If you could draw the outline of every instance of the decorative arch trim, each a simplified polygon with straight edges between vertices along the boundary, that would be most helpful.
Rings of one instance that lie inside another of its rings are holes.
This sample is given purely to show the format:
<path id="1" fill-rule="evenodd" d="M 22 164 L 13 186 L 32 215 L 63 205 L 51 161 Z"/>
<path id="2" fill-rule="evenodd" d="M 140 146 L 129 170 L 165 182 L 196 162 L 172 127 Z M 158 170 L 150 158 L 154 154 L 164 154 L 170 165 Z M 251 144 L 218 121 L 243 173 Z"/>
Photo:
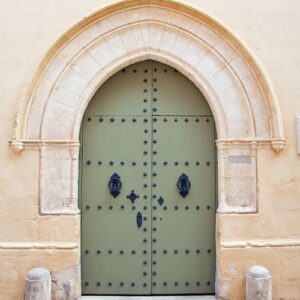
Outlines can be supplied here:
<path id="1" fill-rule="evenodd" d="M 282 122 L 277 99 L 267 77 L 245 46 L 227 30 L 214 20 L 202 13 L 184 5 L 175 2 L 151 0 L 137 1 L 132 0 L 113 5 L 96 13 L 80 22 L 63 35 L 48 52 L 38 67 L 20 100 L 11 146 L 17 151 L 31 147 L 40 149 L 40 212 L 47 214 L 78 214 L 77 199 L 79 132 L 82 117 L 91 98 L 104 81 L 120 69 L 130 64 L 147 59 L 153 59 L 175 67 L 191 80 L 204 94 L 213 112 L 216 122 L 219 165 L 219 213 L 256 212 L 256 148 L 261 147 L 271 147 L 276 151 L 283 149 L 285 142 L 283 135 Z"/>

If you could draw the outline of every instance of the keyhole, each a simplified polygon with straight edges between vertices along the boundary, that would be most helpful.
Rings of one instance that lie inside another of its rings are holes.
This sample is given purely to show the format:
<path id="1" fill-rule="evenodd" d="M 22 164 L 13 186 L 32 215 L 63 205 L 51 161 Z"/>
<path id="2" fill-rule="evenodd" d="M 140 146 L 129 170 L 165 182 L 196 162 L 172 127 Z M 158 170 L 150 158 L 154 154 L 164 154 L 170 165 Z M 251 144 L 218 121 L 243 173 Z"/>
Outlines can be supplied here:
<path id="1" fill-rule="evenodd" d="M 187 189 L 187 184 L 186 180 L 182 180 L 181 182 L 182 190 L 186 191 Z"/>
<path id="2" fill-rule="evenodd" d="M 113 182 L 113 190 L 116 190 L 117 188 L 117 180 L 114 179 Z"/>

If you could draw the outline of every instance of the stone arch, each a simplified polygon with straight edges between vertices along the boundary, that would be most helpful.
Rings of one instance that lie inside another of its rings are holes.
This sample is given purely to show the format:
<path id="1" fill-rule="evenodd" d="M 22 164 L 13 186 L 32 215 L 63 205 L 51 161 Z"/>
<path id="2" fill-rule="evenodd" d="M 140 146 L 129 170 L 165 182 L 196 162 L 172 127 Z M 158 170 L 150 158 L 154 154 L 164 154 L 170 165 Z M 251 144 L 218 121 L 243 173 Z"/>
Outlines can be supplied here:
<path id="1" fill-rule="evenodd" d="M 176 68 L 191 80 L 204 94 L 214 114 L 217 130 L 219 192 L 219 213 L 239 213 L 256 212 L 256 148 L 261 147 L 270 147 L 279 152 L 284 146 L 282 122 L 276 96 L 265 74 L 244 45 L 222 26 L 206 15 L 191 8 L 175 2 L 150 0 L 137 2 L 132 0 L 113 5 L 96 13 L 80 22 L 63 35 L 48 52 L 36 70 L 21 99 L 16 118 L 14 133 L 11 144 L 17 151 L 32 147 L 40 149 L 40 212 L 46 214 L 78 214 L 77 199 L 78 156 L 79 143 L 78 139 L 81 120 L 88 103 L 101 84 L 113 74 L 125 66 L 146 59 L 154 59 Z"/>

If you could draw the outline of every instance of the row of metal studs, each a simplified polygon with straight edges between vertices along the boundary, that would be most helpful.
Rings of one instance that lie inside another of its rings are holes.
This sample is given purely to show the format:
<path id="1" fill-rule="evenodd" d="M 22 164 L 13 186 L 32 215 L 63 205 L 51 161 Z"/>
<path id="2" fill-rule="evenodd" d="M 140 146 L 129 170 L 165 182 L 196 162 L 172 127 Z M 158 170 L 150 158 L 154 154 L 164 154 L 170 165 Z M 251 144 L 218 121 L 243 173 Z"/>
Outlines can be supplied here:
<path id="1" fill-rule="evenodd" d="M 135 284 L 136 283 L 132 282 L 128 285 L 134 288 Z M 120 287 L 122 287 L 126 284 L 123 282 L 121 282 L 119 283 Z M 200 280 L 195 283 L 197 286 L 201 286 Z M 181 285 L 177 282 L 173 282 L 174 286 L 178 286 Z M 107 284 L 109 287 L 113 286 L 112 282 L 108 282 Z M 185 282 L 184 285 L 186 286 L 190 286 L 190 282 Z M 167 286 L 168 284 L 167 282 L 163 282 L 162 285 L 163 286 Z M 97 282 L 96 284 L 98 287 L 101 286 L 101 282 Z M 147 287 L 147 283 L 143 283 L 142 285 L 143 287 Z M 155 286 L 158 284 L 156 282 L 152 282 L 152 285 Z M 206 285 L 210 286 L 210 281 L 208 281 L 207 280 Z M 85 286 L 89 286 L 89 283 L 87 282 L 85 282 Z"/>
<path id="2" fill-rule="evenodd" d="M 152 248 L 157 241 L 157 240 L 153 235 L 157 230 L 156 226 L 155 228 L 155 222 L 151 223 L 152 238 L 152 242 L 151 249 L 152 253 L 155 254 L 157 250 Z M 152 138 L 153 138 L 155 133 L 157 133 L 157 129 L 155 127 L 154 129 L 154 124 L 157 120 L 157 118 L 152 118 L 153 121 L 152 126 Z M 154 269 L 155 264 L 156 266 L 156 261 L 152 261 L 152 270 L 151 268 L 152 274 L 154 277 L 157 273 L 157 270 Z M 151 213 L 152 219 L 153 221 L 157 220 L 157 216 L 154 213 L 154 208 Z M 156 155 L 157 151 L 154 148 L 155 144 L 153 141 L 152 146 L 152 154 L 155 155 Z M 153 98 L 157 99 L 157 89 L 153 89 Z M 152 173 L 155 174 L 157 174 L 154 172 L 155 168 L 154 166 L 157 164 L 152 164 Z M 152 199 L 156 199 L 156 195 L 152 195 Z M 157 284 L 154 282 L 152 282 L 152 285 L 154 286 Z M 153 185 L 154 183 L 157 187 L 157 182 L 152 182 Z M 152 179 L 154 181 L 155 179 L 153 176 Z M 155 83 L 153 83 L 153 86 L 157 84 Z M 153 162 L 153 158 L 152 156 L 152 160 Z M 154 69 L 157 70 L 157 68 Z M 165 120 L 167 120 L 166 117 Z M 152 209 L 154 207 L 153 205 Z"/>
<path id="3" fill-rule="evenodd" d="M 115 120 L 115 118 L 110 118 L 109 120 L 112 124 Z M 195 117 L 192 118 L 196 118 L 195 121 L 196 123 L 200 122 L 200 119 Z M 136 123 L 138 119 L 134 118 L 132 118 L 132 122 Z M 88 122 L 91 122 L 93 118 L 89 117 L 87 118 Z M 189 118 L 185 118 L 184 121 L 186 123 L 190 122 L 189 121 Z M 159 121 L 158 120 L 157 117 L 153 118 L 154 123 L 155 122 Z M 100 123 L 104 121 L 104 118 L 99 118 L 99 121 Z M 168 118 L 164 118 L 163 121 L 164 122 L 168 122 Z M 123 117 L 121 120 L 122 123 L 126 121 L 125 117 L 124 119 Z M 174 118 L 174 122 L 178 122 L 180 119 L 178 121 L 178 118 Z M 144 119 L 143 122 L 146 123 L 148 122 L 148 119 Z M 152 110 L 154 111 L 158 110 L 156 108 Z M 206 119 L 206 122 L 209 122 L 209 119 Z M 144 111 L 145 109 L 144 110 L 143 108 L 143 112 L 148 112 L 146 111 Z"/>
<path id="4" fill-rule="evenodd" d="M 111 210 L 115 207 L 111 205 L 107 208 L 109 208 L 109 210 Z M 125 205 L 121 205 L 120 208 L 120 209 L 124 209 L 126 208 Z M 179 210 L 179 206 L 174 206 L 174 210 Z M 189 210 L 190 206 L 185 206 L 184 208 L 185 210 Z M 99 210 L 103 209 L 102 208 L 102 206 L 98 205 L 97 208 Z M 211 207 L 209 205 L 205 207 L 207 208 L 205 209 L 210 210 Z M 200 210 L 200 206 L 196 206 L 195 208 L 196 210 Z M 135 206 L 131 206 L 131 209 L 134 210 L 137 208 Z M 161 207 L 165 210 L 166 210 L 169 208 L 166 206 Z M 90 208 L 90 207 L 88 204 L 86 207 L 86 210 L 89 210 Z M 155 210 L 157 209 L 157 206 L 154 205 L 152 208 Z M 144 206 L 143 209 L 146 210 L 148 209 L 147 206 Z"/>
<path id="5" fill-rule="evenodd" d="M 144 134 L 146 134 L 150 131 L 149 130 L 146 126 L 151 126 L 151 123 L 147 125 L 146 123 L 148 123 L 148 118 L 145 118 L 143 121 L 145 125 L 144 132 Z M 143 267 L 145 267 L 146 269 L 144 269 L 143 274 L 145 276 L 147 276 L 147 267 L 147 261 L 143 261 Z M 146 235 L 147 228 L 146 227 L 143 227 L 143 231 Z M 145 148 L 148 143 L 144 138 L 144 146 Z M 145 168 L 148 164 L 149 163 L 145 162 L 144 161 L 143 165 Z M 148 220 L 148 218 L 144 216 L 142 221 L 146 221 Z M 142 197 L 146 200 L 149 198 L 147 197 L 149 196 L 145 195 Z M 149 101 L 145 98 L 142 102 L 146 103 Z M 142 112 L 147 113 L 147 109 L 145 107 Z M 146 176 L 144 176 L 148 174 L 144 172 L 143 176 L 146 180 Z M 143 283 L 143 287 L 145 287 L 148 285 L 145 283 Z M 146 78 L 145 80 L 144 78 L 144 84 L 148 83 L 147 82 Z M 147 206 L 143 206 L 144 210 L 148 209 L 147 208 Z M 145 249 L 143 253 L 145 254 L 148 252 Z M 136 209 L 134 207 L 136 206 L 132 205 L 132 209 Z M 147 89 L 144 89 L 144 92 L 147 92 Z M 143 242 L 144 241 L 148 239 L 143 238 Z M 132 165 L 135 166 L 134 162 L 132 162 Z M 147 182 L 145 183 L 144 181 L 144 187 L 147 183 Z M 147 149 L 145 149 L 144 152 L 147 152 Z M 123 119 L 120 121 L 124 122 Z M 147 70 L 145 73 L 146 73 L 149 71 Z M 148 147 L 150 146 L 151 148 L 151 145 L 148 145 Z M 148 76 L 152 76 L 151 74 Z M 150 105 L 152 105 L 151 102 Z M 133 122 L 135 122 L 134 119 Z M 145 223 L 143 222 L 144 224 L 145 226 Z"/>
<path id="6" fill-rule="evenodd" d="M 120 255 L 126 254 L 125 253 L 125 251 L 123 250 L 121 250 L 117 253 Z M 189 254 L 191 253 L 189 249 L 187 249 L 183 251 L 185 254 Z M 128 252 L 130 252 L 130 254 L 135 255 L 137 251 L 133 250 Z M 167 254 L 169 252 L 165 249 L 161 251 L 163 254 Z M 200 249 L 196 249 L 198 250 L 195 250 L 196 254 L 200 254 L 201 253 Z M 95 252 L 99 255 L 104 251 L 98 250 Z M 175 254 L 179 254 L 180 251 L 176 249 L 173 252 Z M 142 254 L 146 255 L 148 253 L 147 250 L 143 250 L 142 253 Z M 113 254 L 113 251 L 111 250 L 107 250 L 108 255 L 109 254 Z M 159 252 L 156 250 L 152 250 L 153 255 L 154 254 L 156 254 Z M 90 252 L 89 250 L 85 250 L 85 254 L 89 254 Z M 208 249 L 206 250 L 208 254 L 212 252 L 210 251 L 212 250 Z M 171 252 L 173 251 L 169 251 Z"/>
<path id="7" fill-rule="evenodd" d="M 193 164 L 187 161 L 186 161 L 181 163 L 183 164 L 182 165 L 188 166 L 188 165 Z M 91 165 L 92 163 L 92 161 L 91 160 L 87 160 L 86 163 L 87 165 Z M 109 161 L 108 164 L 109 165 L 111 166 L 115 164 L 115 162 L 111 161 Z M 138 163 L 136 162 L 131 162 L 131 165 L 134 166 L 138 165 Z M 168 165 L 168 163 L 169 162 L 165 161 L 160 164 L 162 165 Z M 179 164 L 180 166 L 180 162 L 176 161 L 175 160 L 174 165 L 178 166 Z M 148 165 L 148 162 L 142 162 L 141 164 L 145 166 Z M 97 165 L 103 165 L 103 163 L 102 161 L 98 161 Z M 122 161 L 120 163 L 121 166 L 124 166 L 126 162 Z M 199 166 L 201 162 L 197 161 L 195 163 L 196 166 Z M 159 163 L 155 161 L 152 162 L 153 165 L 157 165 Z M 206 162 L 206 165 L 210 165 L 210 162 Z M 130 162 L 129 163 L 130 165 Z"/>
<path id="8" fill-rule="evenodd" d="M 135 285 L 135 283 L 133 282 L 129 284 L 131 285 L 129 286 L 134 287 Z M 108 285 L 110 287 L 114 284 L 110 283 L 112 282 L 108 282 L 107 286 Z M 98 287 L 102 285 L 100 284 L 102 283 L 98 282 L 96 284 Z M 147 287 L 147 283 L 143 283 L 142 287 L 143 285 L 143 287 Z M 85 285 L 86 287 L 90 285 L 89 284 L 88 282 L 85 282 Z M 123 287 L 124 285 L 124 283 L 122 282 L 120 282 L 120 286 Z"/>
<path id="9" fill-rule="evenodd" d="M 133 69 L 133 73 L 138 73 L 138 70 L 137 69 Z M 125 68 L 121 70 L 123 71 L 121 72 L 126 73 L 127 69 Z M 156 68 L 153 69 L 154 72 L 158 72 L 158 69 Z M 148 70 L 146 69 L 144 69 L 144 73 L 148 73 Z M 169 71 L 166 69 L 164 69 L 164 73 L 166 73 Z M 173 69 L 174 73 L 175 73 L 179 72 L 175 69 Z"/>

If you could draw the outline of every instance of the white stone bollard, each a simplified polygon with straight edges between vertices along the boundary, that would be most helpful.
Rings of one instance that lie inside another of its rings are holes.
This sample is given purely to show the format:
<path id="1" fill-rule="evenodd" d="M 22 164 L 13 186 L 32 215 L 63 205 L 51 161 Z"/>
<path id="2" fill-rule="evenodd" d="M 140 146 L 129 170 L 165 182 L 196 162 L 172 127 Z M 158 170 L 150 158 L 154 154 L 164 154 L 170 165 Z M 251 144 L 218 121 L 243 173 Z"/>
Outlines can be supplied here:
<path id="1" fill-rule="evenodd" d="M 34 268 L 28 272 L 26 276 L 25 289 L 25 300 L 51 300 L 51 277 L 50 273 L 47 269 L 39 268 Z"/>
<path id="2" fill-rule="evenodd" d="M 252 266 L 248 271 L 246 277 L 246 300 L 272 300 L 272 288 L 271 275 L 269 271 L 265 268 L 261 266 Z"/>

